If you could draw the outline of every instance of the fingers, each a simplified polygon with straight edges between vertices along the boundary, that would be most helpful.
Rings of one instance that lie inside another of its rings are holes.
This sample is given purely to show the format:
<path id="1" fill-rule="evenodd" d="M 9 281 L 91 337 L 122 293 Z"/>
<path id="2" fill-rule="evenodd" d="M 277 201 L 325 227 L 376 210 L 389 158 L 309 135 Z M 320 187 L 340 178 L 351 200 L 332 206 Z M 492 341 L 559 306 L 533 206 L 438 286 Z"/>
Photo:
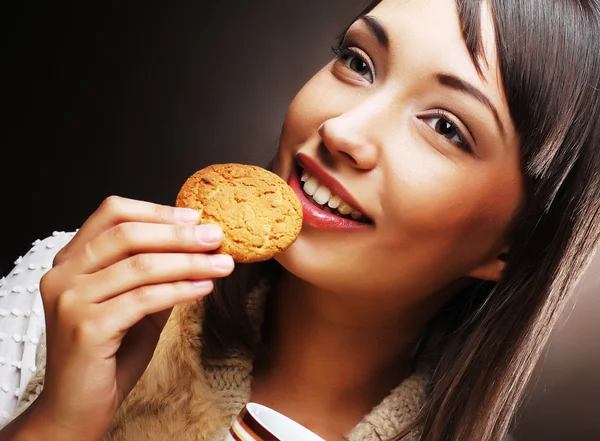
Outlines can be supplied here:
<path id="1" fill-rule="evenodd" d="M 200 253 L 215 250 L 220 246 L 223 239 L 223 233 L 219 226 L 213 225 L 172 225 L 131 222 L 125 222 L 112 227 L 86 243 L 71 255 L 77 274 L 91 274 L 133 255 L 158 252 L 164 253 L 175 252 L 181 252 Z"/>
<path id="2" fill-rule="evenodd" d="M 213 282 L 208 280 L 198 282 L 184 281 L 143 286 L 129 291 L 105 302 L 100 306 L 104 310 L 101 315 L 106 318 L 107 331 L 111 333 L 123 333 L 147 316 L 171 308 L 177 304 L 192 301 L 210 293 L 214 287 Z"/>
<path id="3" fill-rule="evenodd" d="M 142 286 L 189 280 L 202 280 L 228 276 L 234 268 L 233 259 L 228 255 L 216 254 L 212 255 L 187 253 L 156 253 L 154 254 L 138 254 L 118 262 L 96 273 L 85 276 L 85 291 L 77 293 L 87 302 L 94 303 L 103 302 L 122 293 L 139 288 L 143 291 Z"/>
<path id="4" fill-rule="evenodd" d="M 110 195 L 87 220 L 69 244 L 58 253 L 55 259 L 55 265 L 67 259 L 72 250 L 76 250 L 81 247 L 102 232 L 114 226 L 124 222 L 141 222 L 161 224 L 198 224 L 200 215 L 193 209 L 177 208 L 130 199 Z"/>

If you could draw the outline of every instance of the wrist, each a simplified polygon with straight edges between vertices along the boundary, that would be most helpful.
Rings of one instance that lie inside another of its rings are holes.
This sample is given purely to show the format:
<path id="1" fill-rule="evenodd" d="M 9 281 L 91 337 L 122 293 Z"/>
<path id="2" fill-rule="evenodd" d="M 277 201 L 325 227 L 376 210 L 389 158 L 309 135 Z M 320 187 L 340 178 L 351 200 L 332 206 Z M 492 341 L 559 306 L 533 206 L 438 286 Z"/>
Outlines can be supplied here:
<path id="1" fill-rule="evenodd" d="M 47 410 L 48 408 L 42 404 L 41 395 L 18 419 L 14 432 L 13 437 L 8 439 L 12 441 L 37 441 L 41 440 L 50 441 L 101 441 L 104 436 L 90 434 L 67 426 L 52 412 Z"/>

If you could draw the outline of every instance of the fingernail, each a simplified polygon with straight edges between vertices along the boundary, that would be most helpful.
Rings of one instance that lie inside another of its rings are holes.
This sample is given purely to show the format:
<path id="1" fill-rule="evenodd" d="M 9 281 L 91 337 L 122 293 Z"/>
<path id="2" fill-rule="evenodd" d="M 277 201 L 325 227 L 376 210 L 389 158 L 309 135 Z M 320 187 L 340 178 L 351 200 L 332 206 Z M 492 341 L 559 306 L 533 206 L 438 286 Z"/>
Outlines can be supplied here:
<path id="1" fill-rule="evenodd" d="M 212 281 L 208 280 L 203 280 L 201 281 L 196 281 L 192 282 L 194 286 L 198 288 L 199 289 L 206 289 L 211 287 L 213 283 Z"/>
<path id="2" fill-rule="evenodd" d="M 208 224 L 196 227 L 195 231 L 198 242 L 210 244 L 220 242 L 223 238 L 223 233 L 220 227 L 213 225 Z"/>
<path id="3" fill-rule="evenodd" d="M 211 264 L 215 268 L 221 270 L 230 270 L 233 268 L 234 264 L 232 257 L 228 255 L 224 254 L 218 254 L 214 255 L 209 255 L 208 257 Z"/>
<path id="4" fill-rule="evenodd" d="M 174 216 L 178 221 L 183 223 L 198 222 L 200 217 L 199 213 L 196 210 L 187 208 L 176 208 L 174 211 Z"/>

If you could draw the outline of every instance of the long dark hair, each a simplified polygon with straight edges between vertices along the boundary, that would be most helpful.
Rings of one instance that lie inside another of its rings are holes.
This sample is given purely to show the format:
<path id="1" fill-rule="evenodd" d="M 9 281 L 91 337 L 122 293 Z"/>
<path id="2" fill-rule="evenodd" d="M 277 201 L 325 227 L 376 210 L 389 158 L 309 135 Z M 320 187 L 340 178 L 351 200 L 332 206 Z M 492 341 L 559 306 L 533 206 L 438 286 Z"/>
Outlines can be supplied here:
<path id="1" fill-rule="evenodd" d="M 434 360 L 427 401 L 418 418 L 395 438 L 399 439 L 418 426 L 424 441 L 501 440 L 507 431 L 535 366 L 570 293 L 590 260 L 600 235 L 600 6 L 596 0 L 489 0 L 495 26 L 500 71 L 512 119 L 519 134 L 522 170 L 526 186 L 526 201 L 507 232 L 511 246 L 503 276 L 497 283 L 476 283 L 456 295 L 439 313 L 426 330 L 416 356 Z M 239 267 L 234 276 L 223 282 L 207 301 L 204 338 L 209 352 L 233 347 L 253 349 L 259 340 L 252 332 L 246 316 L 246 292 L 260 275 L 276 278 L 280 269 L 276 263 L 270 262 L 260 265 Z M 484 63 L 480 32 L 480 0 L 457 0 L 464 38 L 476 67 Z M 375 0 L 362 12 L 367 13 L 382 0 Z"/>

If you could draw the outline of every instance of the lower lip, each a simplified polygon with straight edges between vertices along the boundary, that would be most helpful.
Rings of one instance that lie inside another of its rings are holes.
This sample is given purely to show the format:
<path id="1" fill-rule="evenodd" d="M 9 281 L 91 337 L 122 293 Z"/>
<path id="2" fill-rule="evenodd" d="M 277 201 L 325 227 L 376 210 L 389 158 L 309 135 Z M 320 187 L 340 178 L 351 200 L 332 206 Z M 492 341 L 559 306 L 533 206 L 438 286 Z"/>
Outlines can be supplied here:
<path id="1" fill-rule="evenodd" d="M 334 230 L 352 230 L 368 228 L 372 225 L 350 219 L 343 218 L 323 210 L 309 200 L 307 195 L 303 192 L 299 175 L 296 166 L 289 179 L 288 183 L 295 192 L 300 200 L 303 208 L 303 224 L 312 227 L 319 229 Z"/>

